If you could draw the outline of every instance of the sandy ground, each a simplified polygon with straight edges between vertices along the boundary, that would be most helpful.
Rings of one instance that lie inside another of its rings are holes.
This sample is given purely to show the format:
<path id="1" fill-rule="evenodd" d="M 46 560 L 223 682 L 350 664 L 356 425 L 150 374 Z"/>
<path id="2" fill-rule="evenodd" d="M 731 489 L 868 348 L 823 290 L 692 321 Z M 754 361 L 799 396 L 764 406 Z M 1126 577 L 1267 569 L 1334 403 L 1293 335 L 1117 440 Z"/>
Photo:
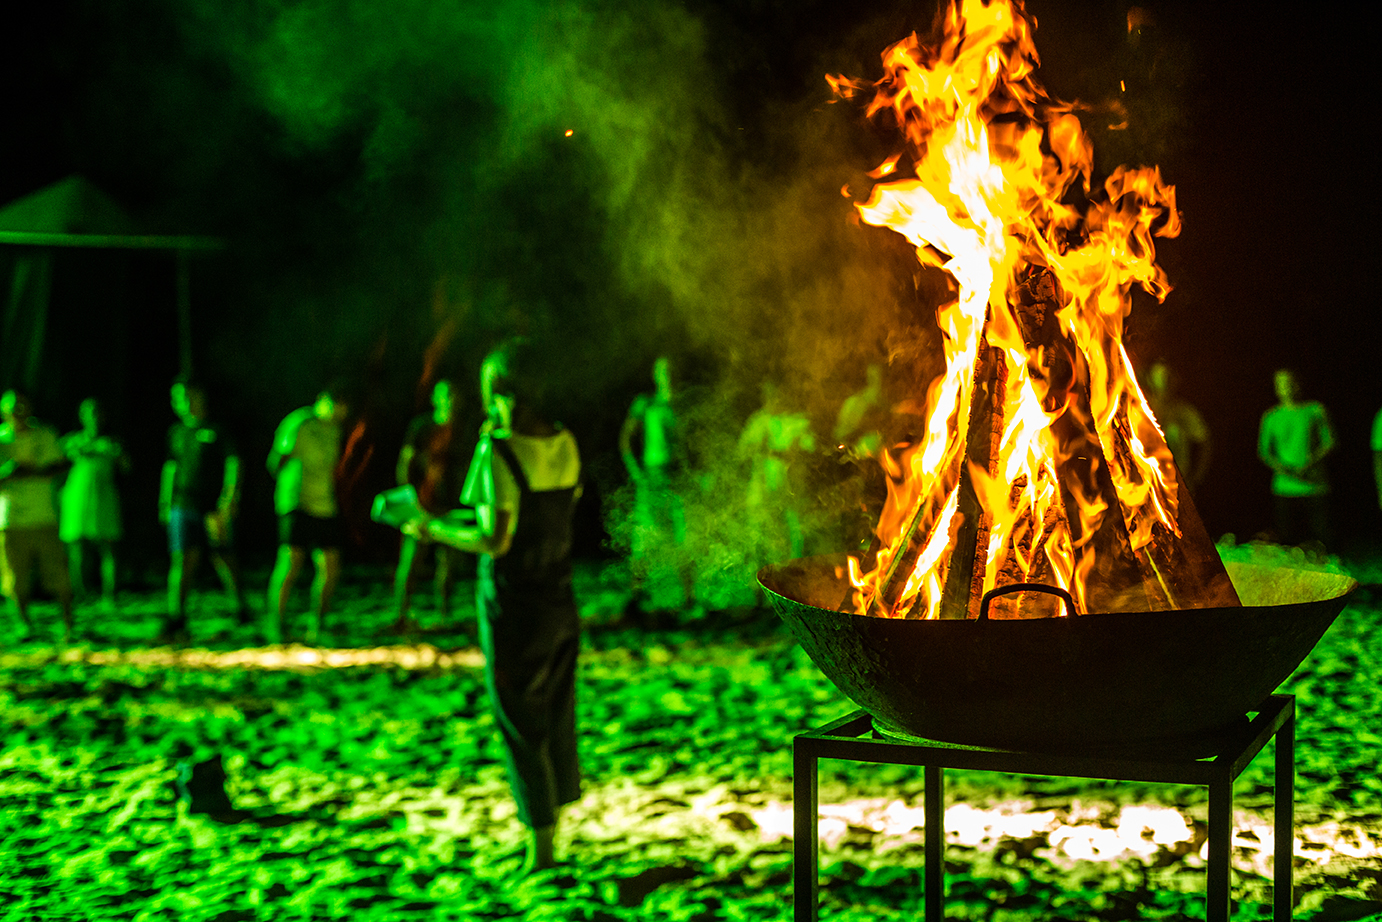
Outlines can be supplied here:
<path id="1" fill-rule="evenodd" d="M 419 592 L 419 633 L 395 636 L 387 573 L 352 572 L 319 643 L 265 646 L 258 625 L 238 625 L 216 592 L 201 596 L 189 645 L 153 647 L 163 603 L 158 593 L 129 594 L 115 612 L 82 609 L 77 641 L 65 649 L 41 639 L 0 652 L 5 744 L 0 757 L 0 919 L 786 919 L 791 908 L 791 737 L 853 709 L 764 610 L 670 612 L 636 626 L 620 616 L 628 597 L 617 567 L 582 567 L 578 588 L 588 629 L 579 678 L 584 796 L 565 812 L 558 844 L 567 861 L 557 872 L 520 879 L 523 830 L 515 819 L 484 694 L 467 586 L 451 618 L 439 616 Z M 958 920 L 1203 918 L 1205 801 L 1203 789 L 950 772 L 946 815 L 948 914 Z M 1382 745 L 1382 608 L 1366 589 L 1283 690 L 1296 693 L 1300 714 L 1295 878 L 1298 919 L 1343 920 L 1382 914 L 1382 785 L 1375 770 Z M 822 919 L 913 919 L 921 903 L 921 780 L 918 770 L 825 762 L 821 775 Z M 1235 919 L 1269 918 L 1271 758 L 1261 754 L 1236 785 L 1234 872 Z M 221 755 L 236 823 L 189 813 L 173 787 L 178 765 Z M 43 631 L 55 631 L 56 610 L 38 606 Z"/>

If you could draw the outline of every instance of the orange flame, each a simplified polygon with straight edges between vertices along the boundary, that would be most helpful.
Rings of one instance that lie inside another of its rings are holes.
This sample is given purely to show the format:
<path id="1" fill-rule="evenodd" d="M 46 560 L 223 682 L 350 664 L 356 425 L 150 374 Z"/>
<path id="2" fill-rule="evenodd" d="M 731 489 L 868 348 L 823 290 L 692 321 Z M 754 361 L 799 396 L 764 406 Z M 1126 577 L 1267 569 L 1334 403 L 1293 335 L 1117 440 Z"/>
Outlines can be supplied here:
<path id="1" fill-rule="evenodd" d="M 1177 485 L 1163 439 L 1132 374 L 1121 340 L 1134 283 L 1162 300 L 1171 287 L 1154 260 L 1153 237 L 1179 233 L 1174 193 L 1155 168 L 1117 168 L 1098 191 L 1091 191 L 1094 152 L 1072 105 L 1050 99 L 1033 75 L 1040 62 L 1031 36 L 1036 24 L 1017 0 L 958 0 L 943 13 L 939 38 L 926 45 L 913 34 L 883 52 L 884 74 L 867 109 L 869 116 L 889 109 L 902 130 L 915 177 L 879 183 L 857 211 L 864 221 L 902 233 L 915 247 L 919 262 L 944 269 L 956 283 L 958 297 L 938 310 L 947 372 L 928 389 L 925 436 L 895 458 L 884 453 L 890 493 L 876 530 L 880 545 L 871 569 L 855 559 L 849 569 L 857 611 L 868 612 L 879 602 L 880 577 L 910 544 L 920 549 L 901 593 L 882 615 L 939 617 L 946 568 L 951 560 L 962 474 L 967 471 L 988 526 L 982 589 L 995 588 L 1001 571 L 1023 579 L 1039 565 L 1086 610 L 1084 584 L 1095 563 L 1089 540 L 1110 508 L 1099 495 L 1084 495 L 1079 484 L 1064 484 L 1076 502 L 1079 528 L 1072 531 L 1056 471 L 1064 461 L 1051 426 L 1065 414 L 1085 415 L 1099 439 L 1134 551 L 1148 544 L 1156 521 L 1175 532 Z M 1051 357 L 1026 341 L 1013 303 L 1033 268 L 1049 271 L 1056 283 L 1058 329 L 1079 350 L 1080 385 L 1088 390 L 1087 412 L 1067 399 L 1046 379 Z M 975 401 L 974 370 L 982 349 L 997 350 L 1009 372 L 1001 394 L 1001 432 L 995 433 L 997 469 L 988 471 L 965 459 L 964 431 Z M 864 87 L 843 78 L 827 78 L 846 99 Z M 887 159 L 871 176 L 884 177 L 896 172 L 900 155 Z M 1066 202 L 1076 182 L 1090 203 L 1081 209 Z M 914 518 L 922 524 L 915 540 L 903 532 Z"/>

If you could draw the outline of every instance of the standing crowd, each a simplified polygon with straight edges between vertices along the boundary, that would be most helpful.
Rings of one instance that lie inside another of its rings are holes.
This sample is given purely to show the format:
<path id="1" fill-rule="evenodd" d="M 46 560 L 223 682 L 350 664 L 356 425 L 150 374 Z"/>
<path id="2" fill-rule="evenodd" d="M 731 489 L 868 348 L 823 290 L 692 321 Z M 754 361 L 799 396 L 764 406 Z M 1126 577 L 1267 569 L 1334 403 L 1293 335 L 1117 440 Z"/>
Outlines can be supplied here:
<path id="1" fill-rule="evenodd" d="M 484 359 L 479 385 L 486 418 L 474 443 L 458 423 L 452 382 L 435 382 L 430 411 L 412 422 L 398 459 L 395 478 L 416 498 L 399 525 L 403 540 L 394 583 L 397 630 L 412 629 L 411 600 L 423 561 L 433 557 L 438 611 L 447 612 L 458 572 L 477 556 L 476 605 L 488 690 L 520 818 L 529 830 L 527 870 L 552 868 L 559 810 L 580 796 L 575 717 L 575 678 L 581 628 L 572 587 L 573 517 L 584 477 L 577 439 L 551 413 L 543 374 L 521 343 L 511 341 Z M 0 400 L 0 578 L 27 633 L 34 631 L 28 605 L 36 579 L 58 601 L 65 638 L 73 632 L 73 594 L 85 599 L 89 552 L 95 550 L 103 605 L 114 606 L 117 586 L 116 546 L 123 532 L 117 478 L 131 463 L 121 443 L 107 433 L 97 400 L 80 404 L 81 429 L 64 437 L 37 421 L 25 395 L 9 390 Z M 178 380 L 169 393 L 174 415 L 160 481 L 158 512 L 167 533 L 170 567 L 163 641 L 182 642 L 189 638 L 189 590 L 206 556 L 244 624 L 254 619 L 234 547 L 243 476 L 240 451 L 231 435 L 211 418 L 206 390 L 193 380 Z M 278 424 L 266 462 L 273 481 L 279 543 L 263 609 L 266 638 L 281 642 L 293 587 L 311 563 L 313 609 L 305 639 L 318 638 L 340 573 L 345 534 L 337 488 L 343 431 L 351 400 L 332 385 Z M 1303 398 L 1297 375 L 1282 369 L 1273 378 L 1278 402 L 1261 417 L 1257 456 L 1271 471 L 1277 536 L 1286 543 L 1324 542 L 1328 536 L 1326 460 L 1337 444 L 1323 405 Z M 661 357 L 653 366 L 654 392 L 636 398 L 620 434 L 620 451 L 636 490 L 632 552 L 636 595 L 641 560 L 684 541 L 686 524 L 675 476 L 683 455 L 669 361 Z M 803 553 L 802 526 L 782 497 L 801 491 L 800 458 L 817 449 L 811 419 L 788 405 L 778 390 L 765 385 L 762 407 L 747 420 L 736 446 L 750 465 L 747 511 L 760 534 L 776 534 L 774 555 Z M 1199 412 L 1176 395 L 1174 374 L 1161 363 L 1149 369 L 1147 393 L 1186 486 L 1194 490 L 1210 462 L 1210 432 Z M 832 435 L 839 457 L 863 464 L 883 445 L 879 427 L 889 411 L 881 369 L 874 366 L 865 388 L 843 402 Z M 1382 504 L 1382 419 L 1380 413 L 1372 431 L 1380 500 Z M 686 603 L 696 596 L 692 573 L 679 573 Z"/>

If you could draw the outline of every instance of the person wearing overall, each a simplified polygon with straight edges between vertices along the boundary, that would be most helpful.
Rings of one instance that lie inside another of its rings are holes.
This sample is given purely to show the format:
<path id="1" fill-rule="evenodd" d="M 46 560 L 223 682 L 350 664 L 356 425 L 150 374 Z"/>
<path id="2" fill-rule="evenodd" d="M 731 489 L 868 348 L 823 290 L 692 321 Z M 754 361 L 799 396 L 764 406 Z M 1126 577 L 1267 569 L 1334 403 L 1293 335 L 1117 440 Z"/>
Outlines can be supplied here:
<path id="1" fill-rule="evenodd" d="M 480 555 L 477 600 L 480 639 L 486 662 L 486 680 L 494 715 L 504 741 L 509 780 L 520 818 L 530 830 L 525 873 L 555 866 L 553 843 L 560 807 L 580 798 L 575 721 L 575 668 L 580 639 L 578 614 L 572 589 L 571 545 L 574 508 L 581 493 L 581 461 L 575 438 L 542 410 L 542 388 L 521 347 L 509 346 L 491 354 L 483 364 L 481 385 L 486 407 L 493 408 L 494 426 L 480 441 L 466 479 L 461 501 L 476 508 L 477 524 L 457 527 L 427 516 L 404 527 L 406 532 Z"/>

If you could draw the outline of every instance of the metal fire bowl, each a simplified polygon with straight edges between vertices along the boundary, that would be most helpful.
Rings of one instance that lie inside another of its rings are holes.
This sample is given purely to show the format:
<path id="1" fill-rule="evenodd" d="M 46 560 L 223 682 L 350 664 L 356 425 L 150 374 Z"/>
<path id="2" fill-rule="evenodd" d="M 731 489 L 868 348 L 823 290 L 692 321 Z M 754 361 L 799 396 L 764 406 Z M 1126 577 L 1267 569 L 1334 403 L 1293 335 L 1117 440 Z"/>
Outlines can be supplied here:
<path id="1" fill-rule="evenodd" d="M 966 745 L 1037 751 L 1206 755 L 1293 672 L 1331 625 L 1358 583 L 1345 575 L 1245 564 L 1226 566 L 1244 607 L 1144 612 L 1090 613 L 1082 616 L 1011 620 L 897 620 L 836 611 L 847 585 L 836 575 L 846 556 L 828 554 L 765 568 L 757 575 L 778 613 L 819 668 L 886 733 Z"/>

